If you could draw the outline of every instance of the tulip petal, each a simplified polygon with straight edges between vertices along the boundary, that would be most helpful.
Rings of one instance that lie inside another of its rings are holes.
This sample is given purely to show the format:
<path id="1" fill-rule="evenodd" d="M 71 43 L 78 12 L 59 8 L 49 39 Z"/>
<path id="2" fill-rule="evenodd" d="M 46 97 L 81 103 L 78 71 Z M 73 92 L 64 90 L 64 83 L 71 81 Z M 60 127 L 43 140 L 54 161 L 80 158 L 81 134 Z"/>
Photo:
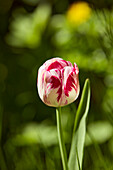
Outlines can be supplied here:
<path id="1" fill-rule="evenodd" d="M 71 73 L 68 77 L 66 83 L 66 87 L 65 85 L 64 91 L 66 96 L 69 97 L 69 93 L 72 89 L 73 87 L 76 91 L 75 85 L 75 81 L 73 77 L 73 72 L 71 72 Z"/>
<path id="2" fill-rule="evenodd" d="M 75 78 L 73 70 L 73 68 L 69 67 L 65 67 L 64 70 L 64 92 L 67 97 L 69 97 L 69 93 L 72 89 L 73 87 L 76 91 L 76 85 Z"/>
<path id="3" fill-rule="evenodd" d="M 79 91 L 79 84 L 78 75 L 76 73 L 76 69 L 75 71 L 73 67 L 65 67 L 64 70 L 64 93 L 66 97 L 67 95 L 68 104 L 72 102 L 78 97 Z"/>
<path id="4" fill-rule="evenodd" d="M 45 72 L 44 77 L 44 83 L 45 81 L 44 88 L 46 90 L 42 90 L 44 91 L 43 98 L 42 100 L 47 104 L 53 106 L 58 105 L 59 103 L 60 98 L 61 96 L 61 92 L 60 90 L 62 86 L 61 85 L 61 81 L 60 79 L 61 75 L 60 70 L 56 69 L 51 69 L 53 70 L 47 71 Z"/>

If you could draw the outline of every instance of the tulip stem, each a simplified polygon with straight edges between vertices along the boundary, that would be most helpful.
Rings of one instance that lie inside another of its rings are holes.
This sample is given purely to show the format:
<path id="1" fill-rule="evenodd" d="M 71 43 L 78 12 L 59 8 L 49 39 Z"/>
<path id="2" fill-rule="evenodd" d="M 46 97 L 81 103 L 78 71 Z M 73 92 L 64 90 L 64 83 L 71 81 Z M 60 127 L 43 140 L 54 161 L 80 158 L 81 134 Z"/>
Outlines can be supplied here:
<path id="1" fill-rule="evenodd" d="M 63 168 L 64 170 L 68 170 L 67 157 L 66 150 L 64 142 L 62 130 L 61 123 L 61 107 L 57 107 L 59 108 L 56 108 L 56 112 L 57 124 L 57 128 L 58 136 L 60 151 L 62 160 Z"/>

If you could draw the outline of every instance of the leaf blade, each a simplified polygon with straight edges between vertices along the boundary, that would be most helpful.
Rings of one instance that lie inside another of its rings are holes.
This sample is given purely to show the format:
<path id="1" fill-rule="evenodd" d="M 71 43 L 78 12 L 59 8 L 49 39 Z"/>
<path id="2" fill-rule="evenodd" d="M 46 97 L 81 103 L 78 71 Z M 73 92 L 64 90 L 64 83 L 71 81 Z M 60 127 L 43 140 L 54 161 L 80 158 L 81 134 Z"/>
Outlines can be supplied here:
<path id="1" fill-rule="evenodd" d="M 89 79 L 86 79 L 83 90 L 81 98 L 77 111 L 75 119 L 75 121 L 73 133 L 71 148 L 69 157 L 68 164 L 69 170 L 77 170 L 82 169 L 83 152 L 85 140 L 86 128 L 86 118 L 88 113 L 90 102 L 90 83 Z M 78 158 L 80 163 L 80 169 L 78 163 L 78 162 Z M 76 149 L 77 147 L 78 152 L 77 154 Z"/>

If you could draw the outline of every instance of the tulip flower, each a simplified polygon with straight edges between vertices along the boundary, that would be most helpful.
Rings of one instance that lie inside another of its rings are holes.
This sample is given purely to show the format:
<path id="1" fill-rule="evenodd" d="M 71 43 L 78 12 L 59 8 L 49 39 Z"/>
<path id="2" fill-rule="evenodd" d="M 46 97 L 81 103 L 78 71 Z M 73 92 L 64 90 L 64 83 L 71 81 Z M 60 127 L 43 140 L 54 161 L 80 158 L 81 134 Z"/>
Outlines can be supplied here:
<path id="1" fill-rule="evenodd" d="M 76 63 L 74 63 L 74 67 L 69 61 L 66 61 L 60 58 L 53 58 L 48 60 L 39 68 L 38 73 L 38 77 L 37 82 L 38 92 L 41 99 L 46 105 L 55 107 L 59 107 L 64 106 L 71 103 L 76 100 L 79 94 L 80 89 L 79 86 L 79 70 Z"/>
<path id="2" fill-rule="evenodd" d="M 76 64 L 77 63 L 74 63 L 74 67 L 70 62 L 57 57 L 58 58 L 53 58 L 49 60 L 48 60 L 39 68 L 37 82 L 38 92 L 41 99 L 46 105 L 56 107 L 56 112 L 57 128 L 59 145 L 62 161 L 63 166 L 63 170 L 73 170 L 77 168 L 81 169 L 82 165 L 82 161 L 80 163 L 78 154 L 82 155 L 83 151 L 85 137 L 86 125 L 85 125 L 87 113 L 88 113 L 90 98 L 90 87 L 89 80 L 87 79 L 84 86 L 82 96 L 77 111 L 74 124 L 74 127 L 70 152 L 69 159 L 67 159 L 67 154 L 63 137 L 62 125 L 60 124 L 62 123 L 61 118 L 61 106 L 64 106 L 76 100 L 79 94 L 80 89 L 79 84 L 79 70 Z M 76 148 L 78 143 L 80 143 L 81 143 L 81 145 L 81 149 L 80 147 Z M 82 114 L 83 116 L 81 122 L 80 120 L 81 116 Z M 80 121 L 80 126 L 78 128 L 79 121 Z M 81 140 L 82 138 L 84 142 L 79 141 Z M 82 157 L 80 155 L 80 159 L 82 160 Z M 79 128 L 79 131 L 76 129 Z M 82 130 L 84 133 L 82 134 Z M 81 139 L 81 135 L 83 135 Z"/>

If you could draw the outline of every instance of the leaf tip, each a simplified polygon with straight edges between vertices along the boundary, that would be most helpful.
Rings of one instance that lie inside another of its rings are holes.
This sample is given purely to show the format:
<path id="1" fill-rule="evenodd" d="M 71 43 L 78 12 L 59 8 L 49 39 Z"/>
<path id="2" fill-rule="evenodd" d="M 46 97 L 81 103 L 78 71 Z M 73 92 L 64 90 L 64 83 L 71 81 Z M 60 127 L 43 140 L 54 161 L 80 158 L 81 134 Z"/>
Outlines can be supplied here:
<path id="1" fill-rule="evenodd" d="M 88 77 L 85 81 L 85 85 L 86 83 L 90 88 L 90 81 Z"/>

